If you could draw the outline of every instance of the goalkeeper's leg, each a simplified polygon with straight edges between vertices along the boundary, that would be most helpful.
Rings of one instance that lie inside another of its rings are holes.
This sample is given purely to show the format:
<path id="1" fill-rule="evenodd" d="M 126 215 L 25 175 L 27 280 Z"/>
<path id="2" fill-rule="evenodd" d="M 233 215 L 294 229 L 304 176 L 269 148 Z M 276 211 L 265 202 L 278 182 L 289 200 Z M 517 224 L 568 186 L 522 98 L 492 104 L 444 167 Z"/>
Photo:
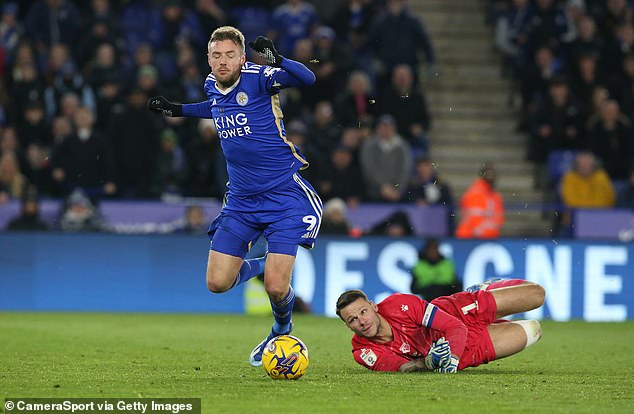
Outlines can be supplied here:
<path id="1" fill-rule="evenodd" d="M 521 351 L 537 342 L 541 337 L 541 326 L 538 320 L 519 320 L 521 321 L 505 322 L 492 324 L 487 327 L 494 347 L 496 356 L 495 359 L 503 358 L 512 355 Z"/>
<path id="2" fill-rule="evenodd" d="M 536 283 L 525 281 L 513 286 L 488 289 L 487 291 L 491 293 L 495 299 L 497 308 L 496 317 L 499 318 L 518 313 L 526 312 L 544 305 L 545 295 L 545 291 L 543 287 Z"/>

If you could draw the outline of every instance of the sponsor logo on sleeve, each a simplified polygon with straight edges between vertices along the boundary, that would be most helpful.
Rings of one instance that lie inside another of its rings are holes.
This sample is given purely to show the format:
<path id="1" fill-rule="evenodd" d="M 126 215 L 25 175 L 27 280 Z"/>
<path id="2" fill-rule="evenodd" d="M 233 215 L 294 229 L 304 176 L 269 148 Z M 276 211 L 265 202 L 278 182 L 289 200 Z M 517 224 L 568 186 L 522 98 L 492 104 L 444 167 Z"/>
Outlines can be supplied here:
<path id="1" fill-rule="evenodd" d="M 370 349 L 363 348 L 361 351 L 361 359 L 369 366 L 374 366 L 377 360 L 377 357 L 375 353 Z"/>

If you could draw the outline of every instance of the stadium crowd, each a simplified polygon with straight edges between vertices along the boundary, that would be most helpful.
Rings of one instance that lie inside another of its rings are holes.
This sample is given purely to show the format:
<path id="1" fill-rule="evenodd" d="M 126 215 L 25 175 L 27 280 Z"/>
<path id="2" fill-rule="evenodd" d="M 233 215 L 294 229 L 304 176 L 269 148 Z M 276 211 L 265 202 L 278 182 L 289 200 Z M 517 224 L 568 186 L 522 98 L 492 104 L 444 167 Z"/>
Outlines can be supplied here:
<path id="1" fill-rule="evenodd" d="M 432 124 L 419 81 L 422 60 L 434 64 L 433 48 L 421 20 L 410 12 L 406 0 L 337 2 L 327 19 L 311 4 L 301 0 L 276 1 L 156 0 L 95 0 L 84 2 L 64 0 L 6 2 L 1 6 L 0 49 L 2 56 L 0 91 L 0 203 L 36 192 L 40 197 L 66 198 L 79 188 L 95 203 L 104 197 L 118 199 L 157 199 L 169 194 L 190 197 L 223 197 L 227 176 L 214 121 L 163 117 L 146 110 L 146 100 L 153 95 L 166 95 L 184 103 L 205 100 L 202 84 L 207 74 L 206 51 L 210 33 L 217 27 L 229 24 L 240 28 L 249 40 L 262 33 L 273 38 L 281 53 L 307 65 L 317 76 L 316 86 L 280 93 L 288 138 L 304 152 L 312 166 L 307 172 L 325 201 L 337 197 L 352 205 L 361 201 L 397 202 L 440 202 L 439 196 L 429 200 L 423 187 L 436 184 L 431 176 L 425 182 L 415 177 L 413 164 L 428 155 L 427 134 Z M 262 64 L 254 54 L 248 58 Z M 386 168 L 376 168 L 378 161 Z"/>
<path id="2" fill-rule="evenodd" d="M 529 135 L 527 158 L 536 165 L 535 184 L 551 195 L 546 199 L 558 203 L 565 214 L 571 208 L 609 208 L 615 206 L 615 199 L 620 199 L 618 207 L 631 208 L 626 203 L 630 177 L 634 174 L 634 2 L 626 0 L 491 0 L 489 16 L 495 27 L 495 43 L 503 58 L 503 72 L 512 78 L 511 103 L 518 95 L 521 101 L 517 128 Z"/>

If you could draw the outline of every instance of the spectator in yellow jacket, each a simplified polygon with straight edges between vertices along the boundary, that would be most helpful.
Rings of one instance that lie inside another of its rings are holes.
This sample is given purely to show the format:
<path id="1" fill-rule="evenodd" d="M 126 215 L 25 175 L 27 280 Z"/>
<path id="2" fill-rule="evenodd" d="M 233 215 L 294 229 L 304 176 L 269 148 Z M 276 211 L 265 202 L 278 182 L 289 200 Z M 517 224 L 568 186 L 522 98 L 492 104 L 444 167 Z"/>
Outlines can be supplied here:
<path id="1" fill-rule="evenodd" d="M 614 206 L 615 200 L 615 192 L 611 181 L 604 169 L 598 166 L 596 157 L 590 152 L 583 151 L 576 155 L 575 162 L 573 169 L 565 173 L 561 182 L 561 195 L 563 204 L 567 209 L 584 208 L 609 208 Z"/>

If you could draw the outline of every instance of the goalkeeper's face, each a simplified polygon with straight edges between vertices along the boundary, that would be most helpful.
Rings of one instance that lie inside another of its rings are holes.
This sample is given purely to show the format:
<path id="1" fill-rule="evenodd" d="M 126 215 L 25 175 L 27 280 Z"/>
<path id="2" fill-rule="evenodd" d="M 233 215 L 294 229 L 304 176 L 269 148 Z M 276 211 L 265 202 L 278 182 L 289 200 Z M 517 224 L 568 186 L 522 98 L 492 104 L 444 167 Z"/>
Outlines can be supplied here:
<path id="1" fill-rule="evenodd" d="M 359 298 L 345 307 L 340 311 L 341 317 L 348 327 L 359 336 L 369 338 L 373 338 L 378 335 L 381 325 L 381 320 L 377 312 L 377 307 L 374 303 L 366 301 L 362 298 Z"/>
<path id="2" fill-rule="evenodd" d="M 230 87 L 239 79 L 242 66 L 246 60 L 244 50 L 231 40 L 219 40 L 213 42 L 209 45 L 208 56 L 208 62 L 215 77 L 218 84 L 224 88 Z"/>

